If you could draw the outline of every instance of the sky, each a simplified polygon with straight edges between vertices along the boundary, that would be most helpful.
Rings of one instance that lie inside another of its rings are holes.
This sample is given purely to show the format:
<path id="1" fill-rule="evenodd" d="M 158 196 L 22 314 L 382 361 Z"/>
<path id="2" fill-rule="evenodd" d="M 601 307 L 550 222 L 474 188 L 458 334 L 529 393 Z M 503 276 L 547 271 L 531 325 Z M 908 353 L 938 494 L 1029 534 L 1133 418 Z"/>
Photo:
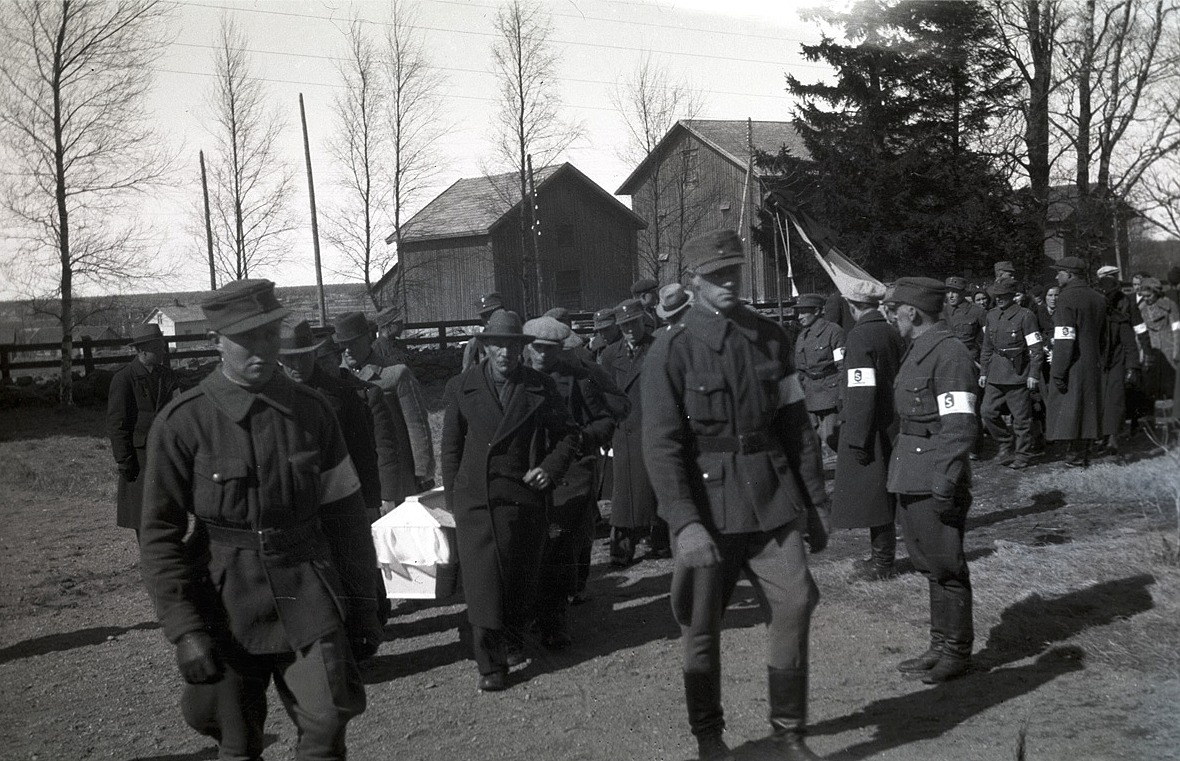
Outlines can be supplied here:
<path id="1" fill-rule="evenodd" d="M 820 28 L 799 19 L 798 10 L 818 4 L 810 0 L 540 0 L 553 17 L 552 43 L 560 58 L 557 81 L 565 106 L 565 115 L 584 124 L 586 137 L 562 157 L 613 194 L 634 167 L 618 156 L 625 139 L 622 119 L 608 97 L 619 81 L 629 76 L 645 51 L 700 93 L 704 104 L 697 118 L 790 120 L 793 102 L 784 90 L 787 71 L 806 81 L 821 80 L 829 71 L 825 65 L 804 61 L 799 46 L 820 40 Z M 335 60 L 344 52 L 344 32 L 352 15 L 379 24 L 388 14 L 386 1 L 334 2 L 323 0 L 201 0 L 178 3 L 174 18 L 175 39 L 157 65 L 151 104 L 162 134 L 178 150 L 182 163 L 179 187 L 149 200 L 141 213 L 161 231 L 160 281 L 154 290 L 202 289 L 209 285 L 204 240 L 189 233 L 194 205 L 200 202 L 199 150 L 213 147 L 207 101 L 212 82 L 213 50 L 222 13 L 232 14 L 248 37 L 252 66 L 287 119 L 281 147 L 297 178 L 293 209 L 300 224 L 288 238 L 289 258 L 279 271 L 256 272 L 283 285 L 313 284 L 315 280 L 298 97 L 304 94 L 319 208 L 338 191 L 332 184 L 333 167 L 323 145 L 332 127 L 331 98 L 341 91 Z M 479 176 L 493 153 L 490 140 L 496 80 L 490 70 L 496 0 L 418 0 L 418 22 L 432 64 L 444 71 L 445 122 L 454 126 L 439 143 L 442 168 L 433 187 L 410 209 L 413 213 L 460 177 Z M 326 269 L 342 263 L 338 256 L 321 240 Z M 326 271 L 325 282 L 342 282 L 347 279 Z M 163 264 L 180 260 L 179 268 Z"/>

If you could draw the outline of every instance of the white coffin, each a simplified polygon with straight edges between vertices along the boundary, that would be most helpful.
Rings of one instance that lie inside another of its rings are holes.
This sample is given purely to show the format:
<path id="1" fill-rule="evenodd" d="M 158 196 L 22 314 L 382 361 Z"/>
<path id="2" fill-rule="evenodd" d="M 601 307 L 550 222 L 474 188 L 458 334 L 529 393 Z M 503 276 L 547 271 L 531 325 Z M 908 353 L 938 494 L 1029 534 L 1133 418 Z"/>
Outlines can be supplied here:
<path id="1" fill-rule="evenodd" d="M 453 516 L 444 509 L 445 499 L 441 487 L 408 497 L 405 501 L 371 526 L 372 536 L 388 599 L 441 599 L 454 594 L 456 590 L 458 560 Z"/>

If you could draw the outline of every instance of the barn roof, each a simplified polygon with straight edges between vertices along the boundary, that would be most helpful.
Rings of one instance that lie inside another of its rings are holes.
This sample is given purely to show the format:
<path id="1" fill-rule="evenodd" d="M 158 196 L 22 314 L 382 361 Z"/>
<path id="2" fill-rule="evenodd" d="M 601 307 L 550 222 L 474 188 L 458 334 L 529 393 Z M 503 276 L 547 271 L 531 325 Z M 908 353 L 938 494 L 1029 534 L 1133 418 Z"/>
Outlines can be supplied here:
<path id="1" fill-rule="evenodd" d="M 154 322 L 154 318 L 157 312 L 165 315 L 176 323 L 198 322 L 204 320 L 205 316 L 201 308 L 197 306 L 165 306 L 154 309 L 144 322 Z"/>
<path id="2" fill-rule="evenodd" d="M 661 158 L 670 145 L 684 133 L 688 132 L 738 168 L 746 168 L 749 150 L 747 137 L 748 130 L 755 148 L 775 155 L 784 145 L 796 156 L 805 157 L 809 154 L 793 122 L 779 121 L 716 120 L 693 119 L 678 121 L 616 191 L 620 195 L 632 195 L 648 174 L 652 165 Z"/>
<path id="3" fill-rule="evenodd" d="M 516 172 L 460 179 L 445 190 L 402 226 L 402 243 L 419 241 L 487 235 L 505 217 L 519 206 Z M 543 193 L 546 185 L 563 175 L 573 177 L 599 195 L 620 213 L 630 218 L 637 228 L 645 227 L 646 223 L 617 199 L 567 162 L 535 169 L 534 174 L 538 194 Z M 386 238 L 387 244 L 396 241 L 396 235 L 392 234 Z"/>

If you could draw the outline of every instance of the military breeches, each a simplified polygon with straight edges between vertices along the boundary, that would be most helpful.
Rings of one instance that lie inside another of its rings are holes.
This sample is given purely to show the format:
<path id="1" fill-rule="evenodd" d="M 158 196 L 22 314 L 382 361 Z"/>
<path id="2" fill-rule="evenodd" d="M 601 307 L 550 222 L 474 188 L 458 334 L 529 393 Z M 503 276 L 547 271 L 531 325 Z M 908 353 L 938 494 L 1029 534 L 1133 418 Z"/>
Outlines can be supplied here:
<path id="1" fill-rule="evenodd" d="M 740 575 L 744 572 L 751 582 L 760 605 L 768 621 L 767 666 L 779 669 L 805 669 L 808 661 L 808 637 L 811 614 L 819 598 L 818 589 L 809 571 L 802 535 L 805 518 L 800 518 L 771 532 L 714 535 L 722 559 L 719 564 L 708 568 L 677 569 L 676 574 L 688 573 L 685 583 L 692 584 L 691 609 L 687 624 L 681 625 L 684 648 L 683 670 L 687 673 L 720 673 L 720 641 L 723 615 Z"/>
<path id="2" fill-rule="evenodd" d="M 1015 454 L 1019 459 L 1028 460 L 1032 455 L 1033 442 L 1032 438 L 1033 426 L 1032 403 L 1031 392 L 1025 384 L 994 384 L 988 383 L 984 392 L 981 408 L 982 421 L 993 439 L 1002 449 L 1011 446 L 1015 438 Z M 1008 430 L 1002 418 L 1005 407 L 1010 414 L 1012 423 L 1012 434 Z"/>
<path id="3" fill-rule="evenodd" d="M 838 413 L 835 407 L 830 409 L 807 412 L 812 424 L 822 444 L 826 445 L 832 452 L 836 452 L 838 448 Z"/>
<path id="4" fill-rule="evenodd" d="M 931 645 L 936 649 L 947 654 L 963 657 L 970 656 L 973 644 L 972 592 L 968 566 L 963 547 L 966 516 L 972 500 L 969 488 L 961 485 L 955 493 L 952 510 L 940 514 L 931 495 L 899 495 L 898 514 L 910 558 L 914 565 L 928 580 L 931 610 Z"/>
<path id="5" fill-rule="evenodd" d="M 264 724 L 267 714 L 267 691 L 272 678 L 281 701 L 298 728 L 299 734 L 296 756 L 297 761 L 343 761 L 346 757 L 345 732 L 348 721 L 365 710 L 365 695 L 363 685 L 343 631 L 338 631 L 294 653 L 250 654 L 232 647 L 218 650 L 225 665 L 225 674 L 219 683 L 208 685 L 186 685 L 181 700 L 182 712 L 187 723 L 199 732 L 217 740 L 222 761 L 254 761 L 261 758 L 264 746 Z"/>

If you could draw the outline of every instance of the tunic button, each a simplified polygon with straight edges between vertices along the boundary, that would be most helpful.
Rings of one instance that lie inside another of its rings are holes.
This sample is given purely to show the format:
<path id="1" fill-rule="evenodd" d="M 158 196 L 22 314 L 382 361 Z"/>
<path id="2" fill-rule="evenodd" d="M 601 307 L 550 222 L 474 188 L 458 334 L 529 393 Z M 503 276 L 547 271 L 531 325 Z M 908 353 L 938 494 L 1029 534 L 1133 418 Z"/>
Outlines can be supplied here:
<path id="1" fill-rule="evenodd" d="M 920 447 L 916 447 L 916 451 L 917 453 L 921 453 L 922 452 L 922 448 Z"/>
<path id="2" fill-rule="evenodd" d="M 222 481 L 222 477 L 220 473 L 216 473 L 212 474 L 212 480 L 217 483 L 219 483 Z"/>

